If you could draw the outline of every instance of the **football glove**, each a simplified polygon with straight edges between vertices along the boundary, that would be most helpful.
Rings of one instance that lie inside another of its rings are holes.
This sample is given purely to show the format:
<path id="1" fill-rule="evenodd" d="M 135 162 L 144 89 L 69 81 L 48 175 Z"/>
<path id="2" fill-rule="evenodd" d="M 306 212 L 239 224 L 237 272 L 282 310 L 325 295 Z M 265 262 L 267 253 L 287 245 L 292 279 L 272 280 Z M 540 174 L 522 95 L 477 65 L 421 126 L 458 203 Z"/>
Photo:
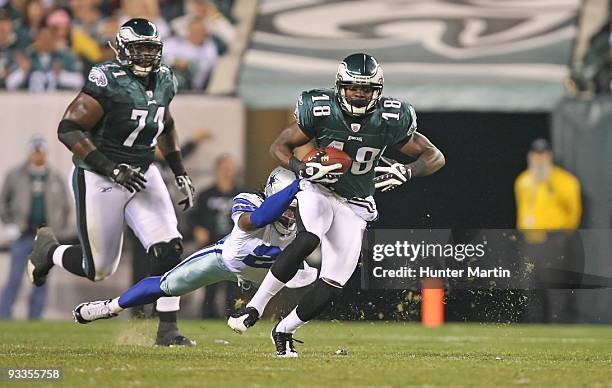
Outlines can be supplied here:
<path id="1" fill-rule="evenodd" d="M 183 206 L 183 212 L 193 207 L 194 205 L 195 192 L 195 188 L 189 176 L 187 175 L 177 175 L 176 178 L 176 183 L 180 191 L 185 197 L 185 198 L 178 202 L 179 205 Z"/>
<path id="2" fill-rule="evenodd" d="M 296 174 L 298 178 L 304 179 L 312 182 L 326 184 L 332 184 L 337 182 L 342 173 L 337 171 L 338 169 L 342 168 L 342 164 L 336 163 L 332 165 L 326 166 L 321 163 L 321 159 L 326 153 L 322 150 L 314 155 L 308 162 L 302 162 L 293 157 L 292 160 L 291 167 Z"/>
<path id="3" fill-rule="evenodd" d="M 379 189 L 383 192 L 389 191 L 394 189 L 411 179 L 411 170 L 409 169 L 403 164 L 389 158 L 381 157 L 381 161 L 388 165 L 387 167 L 381 166 L 375 167 L 375 172 L 383 174 L 376 176 L 373 180 L 375 184 L 375 188 Z"/>
<path id="4" fill-rule="evenodd" d="M 147 181 L 143 173 L 137 168 L 131 166 L 127 164 L 119 164 L 114 167 L 109 176 L 110 179 L 115 183 L 122 186 L 127 189 L 131 193 L 138 192 L 144 189 Z"/>

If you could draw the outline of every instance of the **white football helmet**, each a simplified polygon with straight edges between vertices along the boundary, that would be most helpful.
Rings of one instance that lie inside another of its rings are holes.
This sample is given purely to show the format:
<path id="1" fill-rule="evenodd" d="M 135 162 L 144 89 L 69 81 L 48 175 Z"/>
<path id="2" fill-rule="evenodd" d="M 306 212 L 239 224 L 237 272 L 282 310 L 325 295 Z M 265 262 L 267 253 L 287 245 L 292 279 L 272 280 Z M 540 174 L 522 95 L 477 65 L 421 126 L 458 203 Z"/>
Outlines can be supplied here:
<path id="1" fill-rule="evenodd" d="M 279 192 L 291 184 L 296 178 L 294 172 L 279 166 L 272 171 L 269 176 L 264 191 L 264 196 L 267 198 Z M 287 235 L 296 231 L 296 226 L 295 217 L 297 206 L 297 201 L 295 198 L 291 203 L 289 207 L 278 220 L 273 223 L 275 228 L 281 235 Z"/>

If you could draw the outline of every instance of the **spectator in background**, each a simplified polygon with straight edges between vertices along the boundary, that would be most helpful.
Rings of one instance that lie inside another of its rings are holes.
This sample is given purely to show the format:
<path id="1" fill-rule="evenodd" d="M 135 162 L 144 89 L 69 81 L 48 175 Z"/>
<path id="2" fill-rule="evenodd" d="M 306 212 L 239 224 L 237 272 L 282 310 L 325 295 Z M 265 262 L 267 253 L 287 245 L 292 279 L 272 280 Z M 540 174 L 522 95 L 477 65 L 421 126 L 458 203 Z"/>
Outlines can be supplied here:
<path id="1" fill-rule="evenodd" d="M 164 61 L 173 68 L 179 84 L 179 89 L 187 89 L 204 90 L 207 84 L 210 75 L 218 59 L 218 54 L 215 44 L 210 37 L 200 17 L 193 17 L 188 24 L 188 32 L 186 37 L 177 37 L 169 40 L 164 48 Z"/>
<path id="2" fill-rule="evenodd" d="M 549 143 L 544 139 L 537 139 L 532 144 L 527 156 L 528 168 L 518 176 L 515 182 L 515 194 L 517 213 L 517 227 L 523 234 L 520 251 L 527 261 L 535 265 L 534 276 L 536 291 L 532 293 L 533 300 L 529 302 L 528 311 L 530 321 L 547 322 L 568 322 L 576 319 L 577 314 L 575 310 L 573 294 L 565 290 L 553 290 L 549 288 L 570 288 L 580 283 L 584 269 L 584 256 L 581 239 L 575 231 L 579 226 L 582 212 L 580 186 L 579 182 L 575 176 L 553 163 L 553 154 Z"/>
<path id="3" fill-rule="evenodd" d="M 230 155 L 224 154 L 217 159 L 215 166 L 215 181 L 213 185 L 199 194 L 198 198 L 190 217 L 194 239 L 200 247 L 219 240 L 231 232 L 233 224 L 230 216 L 234 197 L 242 191 L 237 182 L 238 175 L 235 161 Z M 232 295 L 236 295 L 239 291 L 235 284 L 220 283 L 213 285 L 207 286 L 202 311 L 202 318 L 210 318 L 215 316 L 212 306 L 216 293 L 220 288 L 231 287 L 227 288 L 226 307 L 231 307 Z M 218 316 L 224 317 L 224 313 Z"/>
<path id="4" fill-rule="evenodd" d="M 18 42 L 17 35 L 14 31 L 14 23 L 4 9 L 0 9 L 0 89 L 4 89 L 6 78 L 9 73 L 11 64 L 14 62 L 15 55 L 19 47 Z"/>
<path id="5" fill-rule="evenodd" d="M 14 21 L 17 21 L 21 19 L 25 13 L 25 11 L 27 0 L 10 0 L 5 7 L 9 17 Z"/>
<path id="6" fill-rule="evenodd" d="M 188 36 L 190 23 L 195 17 L 199 20 L 216 40 L 217 48 L 220 55 L 233 43 L 237 35 L 236 29 L 217 9 L 212 3 L 206 0 L 185 0 L 185 15 L 178 17 L 171 21 L 172 30 L 179 36 L 184 38 Z"/>
<path id="7" fill-rule="evenodd" d="M 70 50 L 81 59 L 87 68 L 96 63 L 100 62 L 102 58 L 102 53 L 96 41 L 83 30 L 78 27 L 72 27 L 70 16 L 66 10 L 62 9 L 57 9 L 50 12 L 46 19 L 46 23 L 51 29 L 54 35 L 55 49 L 59 51 L 65 51 Z"/>
<path id="8" fill-rule="evenodd" d="M 68 4 L 73 16 L 72 26 L 79 28 L 90 36 L 95 37 L 98 31 L 99 24 L 103 18 L 103 14 L 100 10 L 100 0 L 69 0 Z"/>
<path id="9" fill-rule="evenodd" d="M 70 50 L 59 50 L 55 48 L 55 39 L 50 26 L 43 25 L 39 30 L 34 44 L 23 53 L 17 53 L 15 59 L 17 64 L 7 77 L 6 82 L 7 90 L 25 89 L 36 92 L 49 91 L 60 89 L 79 89 L 83 84 L 83 76 L 80 71 L 81 66 L 78 60 Z"/>
<path id="10" fill-rule="evenodd" d="M 579 181 L 571 173 L 553 164 L 553 155 L 549 143 L 544 139 L 538 139 L 532 143 L 527 157 L 528 165 L 527 170 L 520 174 L 515 181 L 515 190 L 517 210 L 517 229 L 558 230 L 573 230 L 578 227 L 581 217 L 581 198 Z"/>
<path id="11" fill-rule="evenodd" d="M 43 225 L 48 225 L 59 231 L 61 237 L 67 237 L 69 229 L 70 200 L 66 185 L 60 174 L 49 167 L 46 158 L 47 145 L 44 139 L 36 137 L 29 142 L 28 149 L 29 154 L 25 163 L 9 171 L 2 186 L 2 191 L 0 195 L 0 218 L 14 234 L 14 240 L 10 247 L 11 263 L 9 277 L 0 297 L 0 319 L 10 319 L 12 315 L 12 308 L 16 299 L 23 278 L 27 263 L 27 257 L 33 248 L 34 238 L 37 228 Z M 29 300 L 29 319 L 39 319 L 42 314 L 46 298 L 46 286 L 34 288 Z"/>
<path id="12" fill-rule="evenodd" d="M 116 58 L 116 54 L 114 50 L 109 46 L 109 42 L 112 42 L 114 45 L 116 34 L 120 27 L 119 21 L 119 17 L 116 13 L 102 20 L 99 25 L 97 31 L 97 38 L 99 46 L 102 52 L 102 60 L 111 60 Z"/>
<path id="13" fill-rule="evenodd" d="M 41 0 L 28 0 L 25 5 L 23 16 L 20 19 L 19 27 L 17 31 L 20 41 L 24 42 L 25 45 L 30 45 L 35 39 L 38 33 L 39 28 L 43 23 L 46 16 L 46 11 Z"/>
<path id="14" fill-rule="evenodd" d="M 161 40 L 164 41 L 171 36 L 171 31 L 169 26 L 165 19 L 160 16 L 160 12 L 159 5 L 157 0 L 121 0 L 121 7 L 123 14 L 119 24 L 122 24 L 131 18 L 139 17 L 148 19 L 157 26 Z"/>

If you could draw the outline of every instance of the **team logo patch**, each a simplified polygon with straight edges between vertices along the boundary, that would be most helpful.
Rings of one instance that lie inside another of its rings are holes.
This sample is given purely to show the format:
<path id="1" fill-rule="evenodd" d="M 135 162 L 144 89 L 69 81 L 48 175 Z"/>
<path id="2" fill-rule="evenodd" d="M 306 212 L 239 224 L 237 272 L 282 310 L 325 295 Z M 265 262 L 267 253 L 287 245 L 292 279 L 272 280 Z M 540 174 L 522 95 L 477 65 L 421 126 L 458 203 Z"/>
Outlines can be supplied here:
<path id="1" fill-rule="evenodd" d="M 107 78 L 103 71 L 99 68 L 93 67 L 90 71 L 88 76 L 88 80 L 94 83 L 99 87 L 103 87 L 107 86 L 108 83 Z"/>
<path id="2" fill-rule="evenodd" d="M 361 124 L 357 123 L 351 123 L 351 130 L 354 132 L 358 132 L 361 128 Z"/>

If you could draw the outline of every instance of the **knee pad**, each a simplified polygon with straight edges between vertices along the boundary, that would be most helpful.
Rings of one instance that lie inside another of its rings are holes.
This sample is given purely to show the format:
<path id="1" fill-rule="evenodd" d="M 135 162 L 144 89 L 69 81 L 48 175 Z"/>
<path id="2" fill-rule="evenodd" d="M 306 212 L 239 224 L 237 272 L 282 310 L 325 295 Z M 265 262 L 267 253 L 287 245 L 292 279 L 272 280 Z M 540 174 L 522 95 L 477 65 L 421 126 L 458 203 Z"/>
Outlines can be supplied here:
<path id="1" fill-rule="evenodd" d="M 321 241 L 315 234 L 305 231 L 298 232 L 294 241 L 290 244 L 278 255 L 271 268 L 272 274 L 279 280 L 285 283 L 292 279 L 294 277 L 303 261 L 314 251 Z"/>
<path id="2" fill-rule="evenodd" d="M 298 305 L 296 312 L 301 321 L 305 322 L 315 318 L 328 307 L 333 300 L 335 298 L 341 293 L 342 287 L 337 283 L 332 280 L 323 278 L 319 278 L 315 283 L 314 287 L 306 293 Z"/>
<path id="3" fill-rule="evenodd" d="M 166 242 L 158 243 L 151 246 L 149 253 L 152 263 L 152 275 L 157 276 L 162 275 L 177 265 L 181 262 L 181 256 L 183 252 L 183 246 L 182 239 L 176 238 Z"/>

